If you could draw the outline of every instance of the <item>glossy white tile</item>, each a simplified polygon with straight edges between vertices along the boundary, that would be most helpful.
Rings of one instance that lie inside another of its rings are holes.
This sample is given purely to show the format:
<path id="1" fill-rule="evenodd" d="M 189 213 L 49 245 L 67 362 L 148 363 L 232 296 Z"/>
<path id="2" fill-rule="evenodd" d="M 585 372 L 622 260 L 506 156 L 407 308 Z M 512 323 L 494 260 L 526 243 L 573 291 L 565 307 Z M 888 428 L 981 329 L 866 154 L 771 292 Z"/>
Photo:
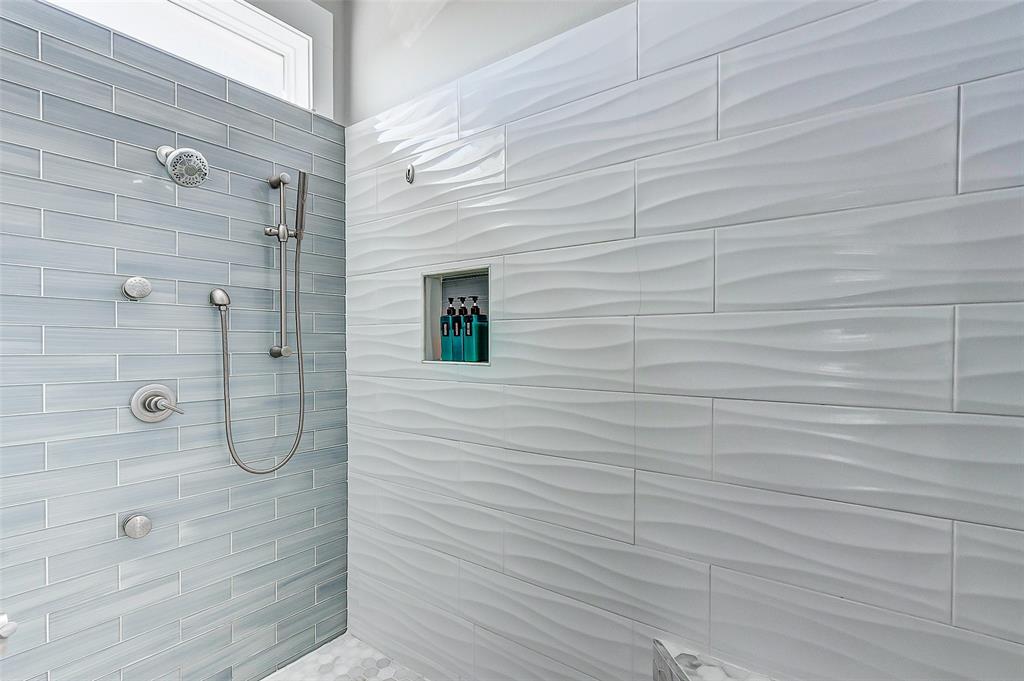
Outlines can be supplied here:
<path id="1" fill-rule="evenodd" d="M 1024 415 L 1024 303 L 965 305 L 957 308 L 955 403 L 955 411 L 1018 415 Z"/>
<path id="2" fill-rule="evenodd" d="M 1024 532 L 994 527 L 957 523 L 955 527 L 953 624 L 971 630 L 1024 643 L 1024 621 L 1020 616 L 1024 603 Z"/>
<path id="3" fill-rule="evenodd" d="M 647 235 L 725 225 L 952 194 L 955 193 L 957 93 L 953 88 L 876 106 L 831 115 L 645 159 L 637 162 L 637 234 Z M 772 182 L 765 183 L 765 167 L 772 168 Z"/>
<path id="4" fill-rule="evenodd" d="M 458 216 L 455 204 L 442 206 L 366 223 L 347 229 L 347 272 L 353 275 L 452 261 L 457 258 L 456 243 L 457 237 L 456 224 Z"/>
<path id="5" fill-rule="evenodd" d="M 1024 117 L 1024 72 L 1018 72 L 964 85 L 961 90 L 960 169 L 960 192 L 966 192 L 1024 184 L 1024 126 L 1021 122 Z"/>

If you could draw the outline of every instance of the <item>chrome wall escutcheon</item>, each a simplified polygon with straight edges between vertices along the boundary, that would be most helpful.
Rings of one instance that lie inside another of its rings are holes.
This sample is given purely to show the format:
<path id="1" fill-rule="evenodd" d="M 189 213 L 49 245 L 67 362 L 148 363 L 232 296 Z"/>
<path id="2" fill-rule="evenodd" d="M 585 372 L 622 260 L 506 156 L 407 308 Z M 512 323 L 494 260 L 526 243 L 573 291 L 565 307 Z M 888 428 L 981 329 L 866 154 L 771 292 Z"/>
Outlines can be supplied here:
<path id="1" fill-rule="evenodd" d="M 415 179 L 415 169 L 414 165 L 410 163 L 407 167 L 405 173 L 405 178 L 408 184 L 413 184 Z"/>
<path id="2" fill-rule="evenodd" d="M 148 516 L 141 514 L 134 514 L 127 517 L 124 521 L 122 525 L 125 534 L 130 538 L 137 539 L 144 537 L 149 534 L 152 528 L 152 521 Z"/>
<path id="3" fill-rule="evenodd" d="M 152 291 L 152 285 L 145 277 L 135 276 L 126 280 L 122 286 L 122 292 L 124 296 L 130 300 L 140 300 L 149 296 Z"/>
<path id="4" fill-rule="evenodd" d="M 149 384 L 138 389 L 132 397 L 130 405 L 133 416 L 145 422 L 158 422 L 166 419 L 173 413 L 183 414 L 184 411 L 178 408 L 174 394 L 167 386 L 160 384 Z"/>

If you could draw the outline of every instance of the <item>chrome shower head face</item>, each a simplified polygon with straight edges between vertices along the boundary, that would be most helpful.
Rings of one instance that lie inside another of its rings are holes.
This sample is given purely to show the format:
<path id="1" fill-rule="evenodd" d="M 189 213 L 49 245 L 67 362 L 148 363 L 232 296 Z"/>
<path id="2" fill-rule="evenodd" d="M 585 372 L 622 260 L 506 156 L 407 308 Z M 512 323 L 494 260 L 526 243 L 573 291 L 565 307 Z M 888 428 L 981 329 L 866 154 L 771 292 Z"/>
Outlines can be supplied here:
<path id="1" fill-rule="evenodd" d="M 169 146 L 161 146 L 156 152 L 158 160 L 166 166 L 169 176 L 179 185 L 189 187 L 195 187 L 204 183 L 209 175 L 209 166 L 203 155 L 195 149 L 187 148 L 175 149 Z"/>
<path id="2" fill-rule="evenodd" d="M 216 288 L 211 291 L 210 298 L 210 303 L 215 306 L 225 308 L 230 305 L 230 298 L 225 290 L 220 288 Z"/>

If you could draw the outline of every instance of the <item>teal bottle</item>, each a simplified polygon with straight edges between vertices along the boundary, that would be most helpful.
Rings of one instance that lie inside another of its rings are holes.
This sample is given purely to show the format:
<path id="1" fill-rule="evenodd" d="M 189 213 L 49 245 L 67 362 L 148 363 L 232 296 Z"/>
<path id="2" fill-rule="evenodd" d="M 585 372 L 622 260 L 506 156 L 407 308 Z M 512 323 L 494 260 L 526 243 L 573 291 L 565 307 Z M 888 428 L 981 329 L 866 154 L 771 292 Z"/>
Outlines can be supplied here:
<path id="1" fill-rule="evenodd" d="M 472 296 L 473 304 L 468 314 L 465 318 L 463 339 L 464 361 L 469 362 L 486 362 L 488 358 L 488 326 L 487 315 L 481 313 L 478 303 L 478 296 Z"/>
<path id="2" fill-rule="evenodd" d="M 456 312 L 454 305 L 454 298 L 449 297 L 448 300 L 448 306 L 440 318 L 441 358 L 442 361 L 452 361 L 454 356 L 453 347 L 454 340 L 453 335 L 453 331 L 454 319 Z"/>
<path id="3" fill-rule="evenodd" d="M 464 361 L 464 345 L 463 341 L 464 325 L 465 320 L 468 315 L 468 311 L 465 305 L 465 297 L 460 297 L 460 305 L 456 313 L 453 317 L 452 330 L 452 361 Z"/>

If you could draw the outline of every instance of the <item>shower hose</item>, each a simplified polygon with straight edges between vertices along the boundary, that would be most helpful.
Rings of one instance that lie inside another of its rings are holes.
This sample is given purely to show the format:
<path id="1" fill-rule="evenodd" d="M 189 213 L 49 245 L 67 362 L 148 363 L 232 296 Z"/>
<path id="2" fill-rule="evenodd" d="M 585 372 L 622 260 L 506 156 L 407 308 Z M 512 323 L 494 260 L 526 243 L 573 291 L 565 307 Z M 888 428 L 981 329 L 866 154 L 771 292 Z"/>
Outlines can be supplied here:
<path id="1" fill-rule="evenodd" d="M 303 434 L 305 407 L 305 393 L 300 300 L 300 276 L 301 238 L 295 238 L 296 244 L 294 263 L 294 310 L 298 375 L 299 403 L 297 430 L 290 450 L 282 461 L 271 467 L 263 469 L 254 468 L 242 461 L 236 449 L 233 439 L 232 428 L 230 390 L 230 365 L 226 306 L 219 307 L 222 343 L 223 381 L 225 430 L 228 449 L 234 462 L 246 472 L 259 475 L 273 473 L 285 466 L 297 452 Z M 286 339 L 281 338 L 282 346 L 286 344 Z"/>

